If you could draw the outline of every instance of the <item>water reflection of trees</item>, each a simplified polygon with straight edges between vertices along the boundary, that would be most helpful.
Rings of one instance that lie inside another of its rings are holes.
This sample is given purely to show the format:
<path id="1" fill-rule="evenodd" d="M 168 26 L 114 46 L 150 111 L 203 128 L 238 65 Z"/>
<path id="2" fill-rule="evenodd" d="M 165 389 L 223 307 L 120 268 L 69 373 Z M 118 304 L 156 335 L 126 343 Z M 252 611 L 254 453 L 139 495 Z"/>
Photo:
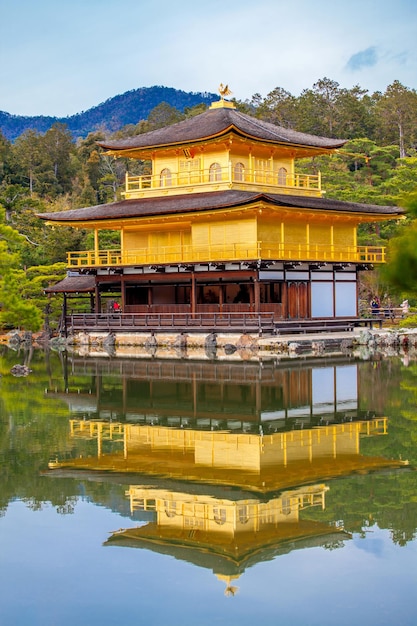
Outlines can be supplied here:
<path id="1" fill-rule="evenodd" d="M 417 476 L 415 471 L 402 470 L 397 472 L 356 476 L 345 479 L 328 482 L 329 490 L 326 500 L 326 515 L 331 519 L 340 520 L 348 532 L 357 533 L 363 537 L 369 529 L 375 526 L 389 531 L 393 542 L 399 545 L 404 545 L 416 537 L 417 519 L 417 503 L 415 497 L 417 486 Z M 318 519 L 318 514 L 313 510 L 309 510 L 305 515 L 310 519 Z"/>

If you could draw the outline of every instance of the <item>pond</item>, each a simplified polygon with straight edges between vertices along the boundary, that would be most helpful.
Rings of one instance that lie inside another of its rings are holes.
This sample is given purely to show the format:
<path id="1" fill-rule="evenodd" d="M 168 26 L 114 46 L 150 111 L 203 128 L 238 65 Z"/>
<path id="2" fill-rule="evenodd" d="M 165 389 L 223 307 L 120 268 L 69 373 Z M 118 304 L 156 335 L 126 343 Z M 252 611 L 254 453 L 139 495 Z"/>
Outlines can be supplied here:
<path id="1" fill-rule="evenodd" d="M 63 352 L 0 349 L 0 622 L 6 626 L 42 626 L 138 624 L 185 626 L 222 624 L 349 625 L 415 625 L 417 580 L 417 359 L 396 357 L 360 359 L 351 355 L 264 361 L 191 358 L 96 358 Z M 31 368 L 27 376 L 12 375 L 16 363 Z"/>

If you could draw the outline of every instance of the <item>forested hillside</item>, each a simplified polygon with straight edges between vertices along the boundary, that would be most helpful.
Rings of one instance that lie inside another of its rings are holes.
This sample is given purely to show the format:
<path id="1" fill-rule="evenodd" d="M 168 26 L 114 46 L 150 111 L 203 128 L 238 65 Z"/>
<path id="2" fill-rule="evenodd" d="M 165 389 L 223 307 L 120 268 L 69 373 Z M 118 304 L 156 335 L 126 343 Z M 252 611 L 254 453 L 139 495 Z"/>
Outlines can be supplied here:
<path id="1" fill-rule="evenodd" d="M 108 117 L 102 118 L 103 110 L 98 107 L 82 114 L 85 134 L 74 138 L 74 128 L 59 121 L 41 129 L 30 128 L 11 141 L 0 132 L 0 328 L 19 326 L 35 330 L 41 327 L 48 311 L 47 321 L 54 325 L 60 310 L 59 298 L 54 298 L 48 304 L 42 289 L 65 275 L 66 251 L 92 249 L 91 234 L 69 228 L 51 228 L 36 217 L 37 213 L 69 209 L 105 203 L 120 199 L 126 172 L 141 175 L 149 165 L 144 162 L 113 158 L 98 149 L 97 141 L 113 137 L 128 137 L 168 125 L 202 112 L 210 101 L 219 97 L 208 94 L 188 94 L 190 100 L 185 103 L 178 91 L 155 87 L 154 96 L 160 98 L 145 116 L 140 104 L 148 92 L 137 90 L 103 103 Z M 275 124 L 312 134 L 349 139 L 344 148 L 332 156 L 307 159 L 297 164 L 297 171 L 316 174 L 320 170 L 327 197 L 375 204 L 408 206 L 417 213 L 417 93 L 396 81 L 383 92 L 370 95 L 363 88 L 343 89 L 334 81 L 324 77 L 296 98 L 279 86 L 264 97 L 256 93 L 248 102 L 235 101 L 239 110 Z M 417 302 L 417 223 L 411 210 L 406 220 L 369 225 L 360 230 L 358 244 L 390 246 L 391 262 L 385 277 L 378 271 L 364 273 L 364 290 L 383 297 L 388 294 L 394 297 L 409 296 L 411 304 Z M 101 233 L 100 245 L 105 248 L 118 247 L 119 243 L 114 233 Z M 167 103 L 167 95 L 180 99 L 178 106 Z M 87 134 L 87 128 L 98 128 Z"/>
<path id="2" fill-rule="evenodd" d="M 24 132 L 28 130 L 44 133 L 55 123 L 65 123 L 74 138 L 84 138 L 91 132 L 102 129 L 108 132 L 113 132 L 128 124 L 135 124 L 141 120 L 146 120 L 151 110 L 163 101 L 182 112 L 186 109 L 201 103 L 209 104 L 219 96 L 207 93 L 189 93 L 172 88 L 157 86 L 135 89 L 111 98 L 100 104 L 86 111 L 64 118 L 41 116 L 22 116 L 0 111 L 0 131 L 6 139 L 13 141 Z"/>

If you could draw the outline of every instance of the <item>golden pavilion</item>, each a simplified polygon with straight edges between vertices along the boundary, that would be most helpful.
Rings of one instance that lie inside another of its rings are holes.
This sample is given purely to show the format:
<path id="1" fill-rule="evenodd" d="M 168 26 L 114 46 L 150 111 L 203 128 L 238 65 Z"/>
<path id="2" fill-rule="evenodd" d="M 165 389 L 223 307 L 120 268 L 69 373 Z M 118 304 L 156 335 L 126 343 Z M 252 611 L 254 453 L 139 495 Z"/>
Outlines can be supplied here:
<path id="1" fill-rule="evenodd" d="M 68 252 L 68 277 L 49 291 L 64 293 L 64 314 L 67 294 L 90 293 L 93 316 L 70 320 L 73 328 L 97 329 L 99 315 L 105 314 L 109 294 L 115 294 L 122 311 L 118 323 L 121 330 L 143 330 L 175 327 L 179 330 L 199 330 L 205 323 L 212 331 L 234 327 L 239 330 L 274 330 L 277 323 L 289 320 L 354 320 L 358 315 L 358 272 L 385 262 L 384 247 L 358 245 L 357 230 L 360 224 L 400 218 L 402 209 L 326 199 L 320 175 L 306 175 L 297 171 L 297 161 L 303 158 L 331 154 L 343 147 L 345 140 L 314 136 L 264 122 L 239 111 L 233 103 L 222 97 L 204 112 L 173 125 L 121 140 L 106 141 L 99 144 L 110 156 L 146 163 L 148 173 L 138 176 L 126 175 L 124 199 L 108 204 L 38 215 L 50 224 L 93 230 L 94 249 Z M 109 230 L 120 233 L 120 246 L 116 249 L 101 249 L 100 232 Z M 103 330 L 108 327 L 101 317 Z"/>

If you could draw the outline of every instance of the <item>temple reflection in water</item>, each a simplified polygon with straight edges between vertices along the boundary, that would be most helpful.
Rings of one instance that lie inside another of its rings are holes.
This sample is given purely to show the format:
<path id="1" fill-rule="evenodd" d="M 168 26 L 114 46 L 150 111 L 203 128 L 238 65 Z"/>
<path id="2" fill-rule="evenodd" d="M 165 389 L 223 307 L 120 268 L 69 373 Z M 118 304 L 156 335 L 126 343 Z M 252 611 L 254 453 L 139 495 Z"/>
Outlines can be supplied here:
<path id="1" fill-rule="evenodd" d="M 257 432 L 260 425 L 274 431 L 287 428 L 289 423 L 296 427 L 349 419 L 357 419 L 365 414 L 359 405 L 360 387 L 357 363 L 347 358 L 340 358 L 338 362 L 317 359 L 309 364 L 303 361 L 278 364 L 271 362 L 246 362 L 166 360 L 141 359 L 135 360 L 91 360 L 74 357 L 65 365 L 65 386 L 70 392 L 66 398 L 72 411 L 89 417 L 174 426 L 253 431 Z M 82 381 L 81 388 L 73 388 Z"/>
<path id="2" fill-rule="evenodd" d="M 350 536 L 335 522 L 303 519 L 303 513 L 312 508 L 325 509 L 326 482 L 337 477 L 400 466 L 399 462 L 361 454 L 361 439 L 386 435 L 388 419 L 361 409 L 357 363 L 348 361 L 285 365 L 250 363 L 194 363 L 159 361 L 132 361 L 109 363 L 92 362 L 75 359 L 66 373 L 67 393 L 62 394 L 71 407 L 70 434 L 75 452 L 70 459 L 57 458 L 49 464 L 55 472 L 80 470 L 88 476 L 99 473 L 101 478 L 123 476 L 130 486 L 126 491 L 132 513 L 139 513 L 142 525 L 114 532 L 105 544 L 147 548 L 209 568 L 226 583 L 226 592 L 231 595 L 237 590 L 233 583 L 247 567 L 297 548 L 337 543 Z M 85 385 L 74 390 L 70 382 L 73 377 Z M 80 443 L 89 444 L 80 453 Z"/>
<path id="3" fill-rule="evenodd" d="M 210 495 L 174 491 L 131 484 L 125 495 L 130 499 L 131 511 L 154 511 L 154 518 L 145 525 L 118 531 L 113 534 L 105 544 L 150 549 L 212 570 L 215 575 L 226 584 L 225 593 L 233 595 L 238 588 L 233 584 L 247 568 L 261 561 L 269 560 L 293 550 L 341 541 L 350 537 L 340 526 L 300 519 L 300 511 L 310 507 L 324 508 L 327 488 L 323 483 L 282 492 L 279 496 L 264 501 L 254 497 L 242 497 L 242 492 L 215 497 Z"/>

